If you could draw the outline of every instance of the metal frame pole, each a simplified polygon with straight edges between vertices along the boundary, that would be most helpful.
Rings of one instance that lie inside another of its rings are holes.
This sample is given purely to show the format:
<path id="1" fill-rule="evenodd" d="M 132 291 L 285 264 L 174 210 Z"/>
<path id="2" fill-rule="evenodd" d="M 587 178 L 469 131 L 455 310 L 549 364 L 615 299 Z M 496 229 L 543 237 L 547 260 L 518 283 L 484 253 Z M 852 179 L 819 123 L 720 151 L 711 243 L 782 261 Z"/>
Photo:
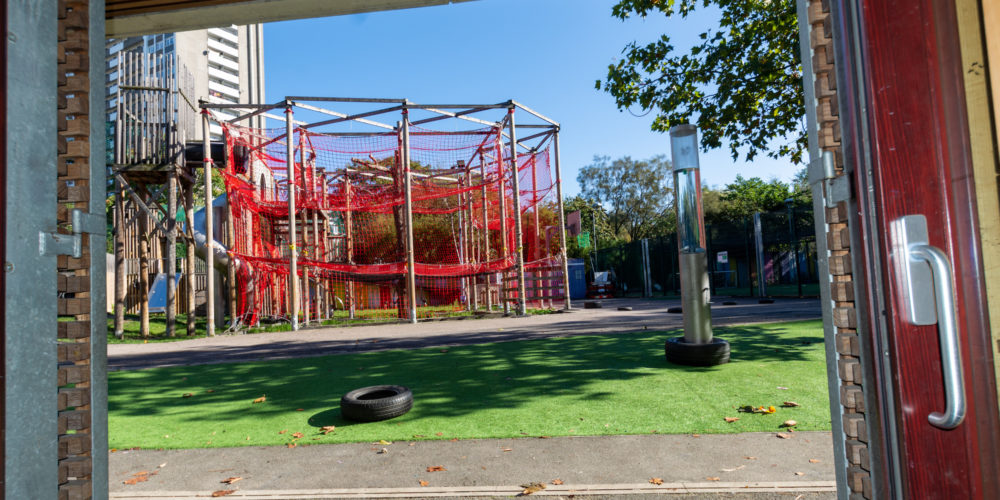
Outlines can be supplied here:
<path id="1" fill-rule="evenodd" d="M 210 124 L 208 111 L 204 108 L 202 112 L 203 136 L 203 170 L 204 174 L 206 250 L 205 254 L 206 268 L 206 335 L 210 337 L 215 336 L 215 305 L 214 256 L 213 252 L 214 240 L 212 178 L 212 169 L 213 161 L 211 153 Z"/>
<path id="2" fill-rule="evenodd" d="M 296 228 L 295 181 L 293 119 L 292 103 L 286 100 L 286 170 L 288 197 L 288 212 L 289 262 L 290 314 L 292 330 L 296 332 L 299 328 L 298 314 L 299 310 L 299 292 L 296 239 L 297 241 Z"/>
<path id="3" fill-rule="evenodd" d="M 186 233 L 188 237 L 186 242 L 185 279 L 186 301 L 186 335 L 191 336 L 195 334 L 196 328 L 196 320 L 195 309 L 196 311 L 195 260 L 194 225 L 194 195 L 195 187 L 193 182 L 188 182 L 184 193 L 185 199 L 185 216 L 187 228 Z"/>
<path id="4" fill-rule="evenodd" d="M 498 150 L 496 160 L 499 178 L 498 184 L 500 223 L 501 235 L 500 239 L 501 243 L 501 257 L 506 259 L 509 249 L 507 234 L 507 212 L 505 176 L 504 168 L 502 159 L 502 155 Z M 509 302 L 506 296 L 506 272 L 502 272 L 498 283 L 499 291 L 499 298 L 501 302 L 504 315 L 509 314 L 510 310 Z"/>
<path id="5" fill-rule="evenodd" d="M 412 178 L 410 166 L 410 153 L 409 120 L 408 113 L 404 110 L 401 125 L 403 150 L 402 155 L 404 178 L 405 200 L 405 216 L 407 269 L 406 284 L 409 315 L 409 323 L 417 323 L 416 310 L 415 265 L 412 208 Z"/>
<path id="6" fill-rule="evenodd" d="M 354 264 L 353 248 L 352 213 L 351 207 L 352 199 L 352 190 L 349 176 L 345 173 L 344 177 L 345 203 L 344 219 L 345 233 L 345 249 L 347 262 L 350 266 Z M 354 280 L 349 278 L 346 284 L 346 288 L 348 316 L 352 321 L 355 317 L 355 284 Z"/>
<path id="7" fill-rule="evenodd" d="M 517 146 L 514 113 L 514 108 L 510 107 L 508 113 L 508 123 L 510 139 L 510 152 L 511 158 L 514 199 L 514 218 L 516 241 L 516 265 L 518 288 L 518 315 L 526 315 L 526 304 L 523 247 L 523 237 L 521 219 L 521 211 L 519 181 L 519 172 L 517 166 Z"/>
<path id="8" fill-rule="evenodd" d="M 124 335 L 124 320 L 126 301 L 126 281 L 127 275 L 125 255 L 126 236 L 125 215 L 125 190 L 123 180 L 115 177 L 116 195 L 115 214 L 117 230 L 115 236 L 114 252 L 115 260 L 115 283 L 114 334 L 117 339 L 122 339 Z"/>
<path id="9" fill-rule="evenodd" d="M 559 130 L 557 127 L 553 136 L 554 156 L 554 163 L 556 179 L 556 185 L 559 225 L 560 251 L 560 255 L 562 263 L 564 296 L 564 309 L 569 310 L 571 306 L 568 265 L 567 249 L 562 189 L 559 141 Z"/>
<path id="10" fill-rule="evenodd" d="M 312 301 L 312 292 L 310 282 L 310 270 L 308 265 L 302 264 L 302 286 L 301 290 L 303 321 L 303 325 L 309 325 L 311 321 Z M 306 187 L 311 178 L 307 165 L 305 133 L 300 128 L 299 135 L 299 164 L 302 170 L 303 197 L 308 196 L 308 190 Z M 309 209 L 304 207 L 302 211 L 301 219 L 302 223 L 302 240 L 306 255 L 309 257 L 308 253 L 308 249 L 310 245 L 310 236 Z"/>
<path id="11" fill-rule="evenodd" d="M 477 259 L 474 258 L 475 238 L 475 231 L 473 221 L 473 195 L 471 190 L 464 193 L 465 199 L 466 223 L 468 228 L 466 246 L 467 259 L 477 264 Z M 470 296 L 471 306 L 473 310 L 478 310 L 479 306 L 477 288 L 477 277 L 473 275 L 467 278 L 468 292 Z M 471 189 L 472 184 L 471 165 L 466 166 L 465 179 L 465 186 Z"/>

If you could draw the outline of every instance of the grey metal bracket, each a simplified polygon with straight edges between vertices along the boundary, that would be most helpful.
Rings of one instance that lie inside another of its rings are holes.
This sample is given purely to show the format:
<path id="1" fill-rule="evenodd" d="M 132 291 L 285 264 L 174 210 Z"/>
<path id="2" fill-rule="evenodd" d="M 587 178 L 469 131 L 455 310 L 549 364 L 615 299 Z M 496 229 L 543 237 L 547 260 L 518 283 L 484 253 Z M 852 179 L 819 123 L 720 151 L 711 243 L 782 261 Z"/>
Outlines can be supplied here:
<path id="1" fill-rule="evenodd" d="M 832 152 L 824 152 L 821 157 L 811 162 L 808 166 L 808 180 L 810 187 L 822 181 L 826 189 L 824 199 L 825 205 L 830 208 L 835 207 L 837 203 L 847 201 L 852 198 L 851 185 L 847 175 L 836 176 L 834 166 L 834 158 Z"/>
<path id="2" fill-rule="evenodd" d="M 105 217 L 87 213 L 79 209 L 74 209 L 71 216 L 73 234 L 66 234 L 43 232 L 39 232 L 39 254 L 47 256 L 69 255 L 76 259 L 82 256 L 82 234 L 104 234 L 106 230 L 106 222 Z"/>

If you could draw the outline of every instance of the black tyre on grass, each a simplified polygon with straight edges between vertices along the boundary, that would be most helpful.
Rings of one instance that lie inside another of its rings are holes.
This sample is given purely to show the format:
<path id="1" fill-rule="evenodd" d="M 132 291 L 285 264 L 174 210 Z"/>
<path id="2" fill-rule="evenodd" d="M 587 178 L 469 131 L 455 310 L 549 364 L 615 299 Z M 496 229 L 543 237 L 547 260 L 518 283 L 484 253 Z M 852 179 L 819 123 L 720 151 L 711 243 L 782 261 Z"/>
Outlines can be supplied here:
<path id="1" fill-rule="evenodd" d="M 395 385 L 379 385 L 355 389 L 342 396 L 340 404 L 343 417 L 347 419 L 362 422 L 371 422 L 385 420 L 400 416 L 408 412 L 413 407 L 413 393 L 406 387 Z"/>
<path id="2" fill-rule="evenodd" d="M 701 344 L 695 344 L 686 342 L 683 336 L 667 339 L 665 346 L 665 352 L 666 360 L 671 363 L 689 366 L 713 366 L 730 362 L 730 346 L 728 341 L 715 337 L 711 343 Z"/>

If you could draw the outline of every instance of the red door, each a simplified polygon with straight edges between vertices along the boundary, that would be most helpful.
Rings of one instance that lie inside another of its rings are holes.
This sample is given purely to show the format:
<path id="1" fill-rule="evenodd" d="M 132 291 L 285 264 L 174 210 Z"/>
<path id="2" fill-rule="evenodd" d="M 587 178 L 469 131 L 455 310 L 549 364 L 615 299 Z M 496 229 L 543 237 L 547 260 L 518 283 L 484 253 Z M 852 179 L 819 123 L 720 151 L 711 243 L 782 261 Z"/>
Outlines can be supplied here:
<path id="1" fill-rule="evenodd" d="M 883 472 L 889 476 L 888 486 L 906 498 L 1000 498 L 998 456 L 998 409 L 980 248 L 956 16 L 953 2 L 926 0 L 845 0 L 841 5 L 853 20 L 843 25 L 856 30 L 856 50 L 848 63 L 850 79 L 861 84 L 853 92 L 853 146 L 847 155 L 855 164 L 855 185 L 865 251 L 853 258 L 864 260 L 871 339 L 877 357 L 877 376 L 884 421 L 876 436 L 888 450 Z M 912 245 L 919 237 L 921 219 L 926 221 L 925 245 Z"/>

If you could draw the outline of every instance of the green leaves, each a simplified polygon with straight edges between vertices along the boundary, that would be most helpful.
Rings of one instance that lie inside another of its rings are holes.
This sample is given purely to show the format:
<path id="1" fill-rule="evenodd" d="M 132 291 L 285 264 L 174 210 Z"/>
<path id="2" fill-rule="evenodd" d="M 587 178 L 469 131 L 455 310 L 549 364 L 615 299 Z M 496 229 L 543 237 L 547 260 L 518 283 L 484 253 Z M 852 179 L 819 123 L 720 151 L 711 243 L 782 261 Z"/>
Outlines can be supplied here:
<path id="1" fill-rule="evenodd" d="M 577 179 L 581 186 L 581 193 L 583 197 L 596 200 L 608 209 L 608 219 L 614 237 L 627 237 L 631 242 L 651 235 L 658 219 L 665 215 L 670 201 L 668 182 L 670 174 L 670 165 L 665 156 L 659 155 L 646 160 L 634 160 L 627 156 L 612 161 L 608 156 L 595 156 L 593 163 L 582 168 L 579 173 Z"/>
<path id="2" fill-rule="evenodd" d="M 597 81 L 596 88 L 611 94 L 620 110 L 638 108 L 656 113 L 651 126 L 652 130 L 665 131 L 675 124 L 694 123 L 699 127 L 704 150 L 727 146 L 734 159 L 740 156 L 739 149 L 745 149 L 747 161 L 762 152 L 772 157 L 786 157 L 797 163 L 801 162 L 806 140 L 802 119 L 804 114 L 795 4 L 790 0 L 754 1 L 736 0 L 621 0 L 612 9 L 612 16 L 625 20 L 633 14 L 640 16 L 656 15 L 685 17 L 697 8 L 715 4 L 720 11 L 718 27 L 710 27 L 698 35 L 699 40 L 687 53 L 678 52 L 667 34 L 648 44 L 630 43 L 622 51 L 623 59 L 609 66 L 605 81 Z"/>

